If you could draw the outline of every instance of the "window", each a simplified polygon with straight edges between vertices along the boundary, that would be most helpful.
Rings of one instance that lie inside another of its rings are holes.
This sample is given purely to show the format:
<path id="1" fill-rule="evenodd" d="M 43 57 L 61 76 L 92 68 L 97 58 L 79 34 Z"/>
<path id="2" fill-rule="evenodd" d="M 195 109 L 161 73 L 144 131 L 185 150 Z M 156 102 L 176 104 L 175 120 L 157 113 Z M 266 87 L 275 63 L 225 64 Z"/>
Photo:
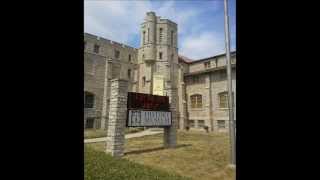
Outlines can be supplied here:
<path id="1" fill-rule="evenodd" d="M 190 127 L 194 128 L 195 126 L 195 121 L 194 120 L 190 120 L 188 121 L 189 127 Z"/>
<path id="2" fill-rule="evenodd" d="M 162 59 L 162 52 L 159 52 L 159 59 Z"/>
<path id="3" fill-rule="evenodd" d="M 191 103 L 191 108 L 202 108 L 202 95 L 198 94 L 196 94 L 191 96 L 190 95 Z"/>
<path id="4" fill-rule="evenodd" d="M 115 51 L 115 58 L 119 59 L 120 55 L 120 51 L 116 50 Z"/>
<path id="5" fill-rule="evenodd" d="M 128 78 L 132 77 L 131 76 L 131 69 L 128 69 Z"/>
<path id="6" fill-rule="evenodd" d="M 205 62 L 204 64 L 205 68 L 210 68 L 211 64 L 210 65 L 210 60 L 209 62 Z"/>
<path id="7" fill-rule="evenodd" d="M 149 38 L 150 34 L 149 31 L 149 27 L 148 29 L 148 33 L 147 31 L 148 39 L 148 44 L 149 42 Z"/>
<path id="8" fill-rule="evenodd" d="M 142 77 L 142 86 L 145 87 L 146 82 L 146 78 L 144 77 Z"/>
<path id="9" fill-rule="evenodd" d="M 219 93 L 219 107 L 222 108 L 228 108 L 228 93 L 226 92 L 221 92 L 223 93 Z"/>
<path id="10" fill-rule="evenodd" d="M 226 128 L 225 125 L 225 120 L 217 120 L 218 125 L 218 129 L 225 129 Z"/>
<path id="11" fill-rule="evenodd" d="M 219 93 L 219 107 L 222 108 L 228 108 L 228 92 L 221 92 L 223 93 Z M 232 97 L 234 100 L 234 94 L 232 91 Z"/>
<path id="12" fill-rule="evenodd" d="M 93 108 L 94 106 L 94 94 L 87 92 L 85 92 L 85 108 Z"/>
<path id="13" fill-rule="evenodd" d="M 163 35 L 163 29 L 161 27 L 159 30 L 159 43 L 163 42 L 162 41 Z"/>
<path id="14" fill-rule="evenodd" d="M 173 47 L 173 37 L 174 39 L 173 34 L 175 32 L 171 31 L 171 44 Z"/>
<path id="15" fill-rule="evenodd" d="M 143 61 L 145 59 L 145 55 L 143 53 L 142 57 Z"/>
<path id="16" fill-rule="evenodd" d="M 143 31 L 143 44 L 145 44 L 145 33 L 147 32 Z"/>
<path id="17" fill-rule="evenodd" d="M 99 47 L 100 49 L 99 45 L 95 44 L 94 47 L 94 51 L 95 53 L 99 53 Z"/>
<path id="18" fill-rule="evenodd" d="M 131 54 L 129 54 L 128 61 L 131 62 Z"/>
<path id="19" fill-rule="evenodd" d="M 94 118 L 87 118 L 86 121 L 86 127 L 84 128 L 88 129 L 92 129 L 94 126 Z"/>
<path id="20" fill-rule="evenodd" d="M 198 120 L 198 128 L 203 128 L 205 125 L 205 121 L 203 120 Z"/>

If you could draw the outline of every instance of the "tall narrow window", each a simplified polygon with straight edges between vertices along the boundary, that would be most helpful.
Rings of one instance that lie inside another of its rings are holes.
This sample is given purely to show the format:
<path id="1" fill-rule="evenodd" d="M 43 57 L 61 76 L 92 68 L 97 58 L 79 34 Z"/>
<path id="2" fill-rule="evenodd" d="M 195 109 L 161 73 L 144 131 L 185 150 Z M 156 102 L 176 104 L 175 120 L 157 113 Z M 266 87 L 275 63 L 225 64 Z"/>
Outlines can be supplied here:
<path id="1" fill-rule="evenodd" d="M 128 61 L 131 62 L 131 54 L 129 54 Z"/>
<path id="2" fill-rule="evenodd" d="M 146 78 L 144 77 L 142 77 L 142 86 L 145 87 L 146 82 Z"/>
<path id="3" fill-rule="evenodd" d="M 145 33 L 147 32 L 143 31 L 143 44 L 145 44 Z"/>
<path id="4" fill-rule="evenodd" d="M 150 34 L 149 29 L 148 27 L 147 37 L 148 35 L 147 39 L 148 37 L 148 44 L 149 42 L 149 38 Z"/>
<path id="5" fill-rule="evenodd" d="M 94 47 L 94 51 L 95 53 L 99 53 L 99 47 L 100 49 L 99 45 L 95 44 Z"/>
<path id="6" fill-rule="evenodd" d="M 163 33 L 163 29 L 161 27 L 159 30 L 159 43 L 163 42 L 162 41 Z"/>
<path id="7" fill-rule="evenodd" d="M 131 75 L 131 69 L 128 69 L 128 79 L 130 79 Z"/>
<path id="8" fill-rule="evenodd" d="M 228 93 L 227 92 L 223 92 L 219 94 L 219 107 L 222 108 L 228 108 L 228 101 L 227 97 Z"/>
<path id="9" fill-rule="evenodd" d="M 159 59 L 162 59 L 162 52 L 159 52 Z"/>
<path id="10" fill-rule="evenodd" d="M 171 31 L 171 44 L 173 47 L 173 39 L 174 41 L 173 37 L 174 39 L 173 35 L 173 31 Z"/>
<path id="11" fill-rule="evenodd" d="M 115 51 L 115 58 L 118 59 L 120 58 L 120 51 L 116 50 Z"/>
<path id="12" fill-rule="evenodd" d="M 85 92 L 85 108 L 93 108 L 94 106 L 94 94 L 93 94 L 89 92 Z"/>

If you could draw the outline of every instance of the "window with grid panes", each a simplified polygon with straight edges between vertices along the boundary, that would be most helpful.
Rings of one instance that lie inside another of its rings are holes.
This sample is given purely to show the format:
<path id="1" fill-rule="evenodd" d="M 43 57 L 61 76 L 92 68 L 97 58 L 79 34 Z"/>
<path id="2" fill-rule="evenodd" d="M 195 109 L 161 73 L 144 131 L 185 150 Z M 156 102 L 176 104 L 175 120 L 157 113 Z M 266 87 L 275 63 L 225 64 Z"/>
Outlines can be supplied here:
<path id="1" fill-rule="evenodd" d="M 191 103 L 191 108 L 202 108 L 202 96 L 200 94 L 197 94 L 193 95 L 190 97 Z"/>

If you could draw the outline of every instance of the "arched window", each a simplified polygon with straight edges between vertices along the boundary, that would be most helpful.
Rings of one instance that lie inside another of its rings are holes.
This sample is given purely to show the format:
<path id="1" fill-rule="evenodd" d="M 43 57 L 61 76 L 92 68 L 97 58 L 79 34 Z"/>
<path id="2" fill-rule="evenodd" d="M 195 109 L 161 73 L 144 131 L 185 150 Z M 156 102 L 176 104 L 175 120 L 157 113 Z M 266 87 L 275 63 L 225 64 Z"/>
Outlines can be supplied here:
<path id="1" fill-rule="evenodd" d="M 191 96 L 190 95 L 191 104 L 191 108 L 202 108 L 202 95 L 198 94 L 196 94 Z"/>
<path id="2" fill-rule="evenodd" d="M 94 94 L 89 92 L 85 92 L 85 108 L 93 108 L 94 106 Z"/>

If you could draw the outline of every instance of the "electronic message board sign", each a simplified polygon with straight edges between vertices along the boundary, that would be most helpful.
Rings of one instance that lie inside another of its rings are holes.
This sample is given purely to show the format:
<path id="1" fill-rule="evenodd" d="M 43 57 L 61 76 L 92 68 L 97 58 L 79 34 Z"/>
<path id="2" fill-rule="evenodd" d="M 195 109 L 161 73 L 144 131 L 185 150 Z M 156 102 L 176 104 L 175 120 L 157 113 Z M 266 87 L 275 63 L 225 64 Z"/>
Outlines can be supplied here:
<path id="1" fill-rule="evenodd" d="M 127 120 L 126 127 L 152 127 L 171 126 L 171 122 L 172 118 L 171 113 L 169 109 L 169 96 L 160 96 L 148 94 L 130 92 L 128 93 L 127 110 L 128 108 L 127 115 Z"/>

